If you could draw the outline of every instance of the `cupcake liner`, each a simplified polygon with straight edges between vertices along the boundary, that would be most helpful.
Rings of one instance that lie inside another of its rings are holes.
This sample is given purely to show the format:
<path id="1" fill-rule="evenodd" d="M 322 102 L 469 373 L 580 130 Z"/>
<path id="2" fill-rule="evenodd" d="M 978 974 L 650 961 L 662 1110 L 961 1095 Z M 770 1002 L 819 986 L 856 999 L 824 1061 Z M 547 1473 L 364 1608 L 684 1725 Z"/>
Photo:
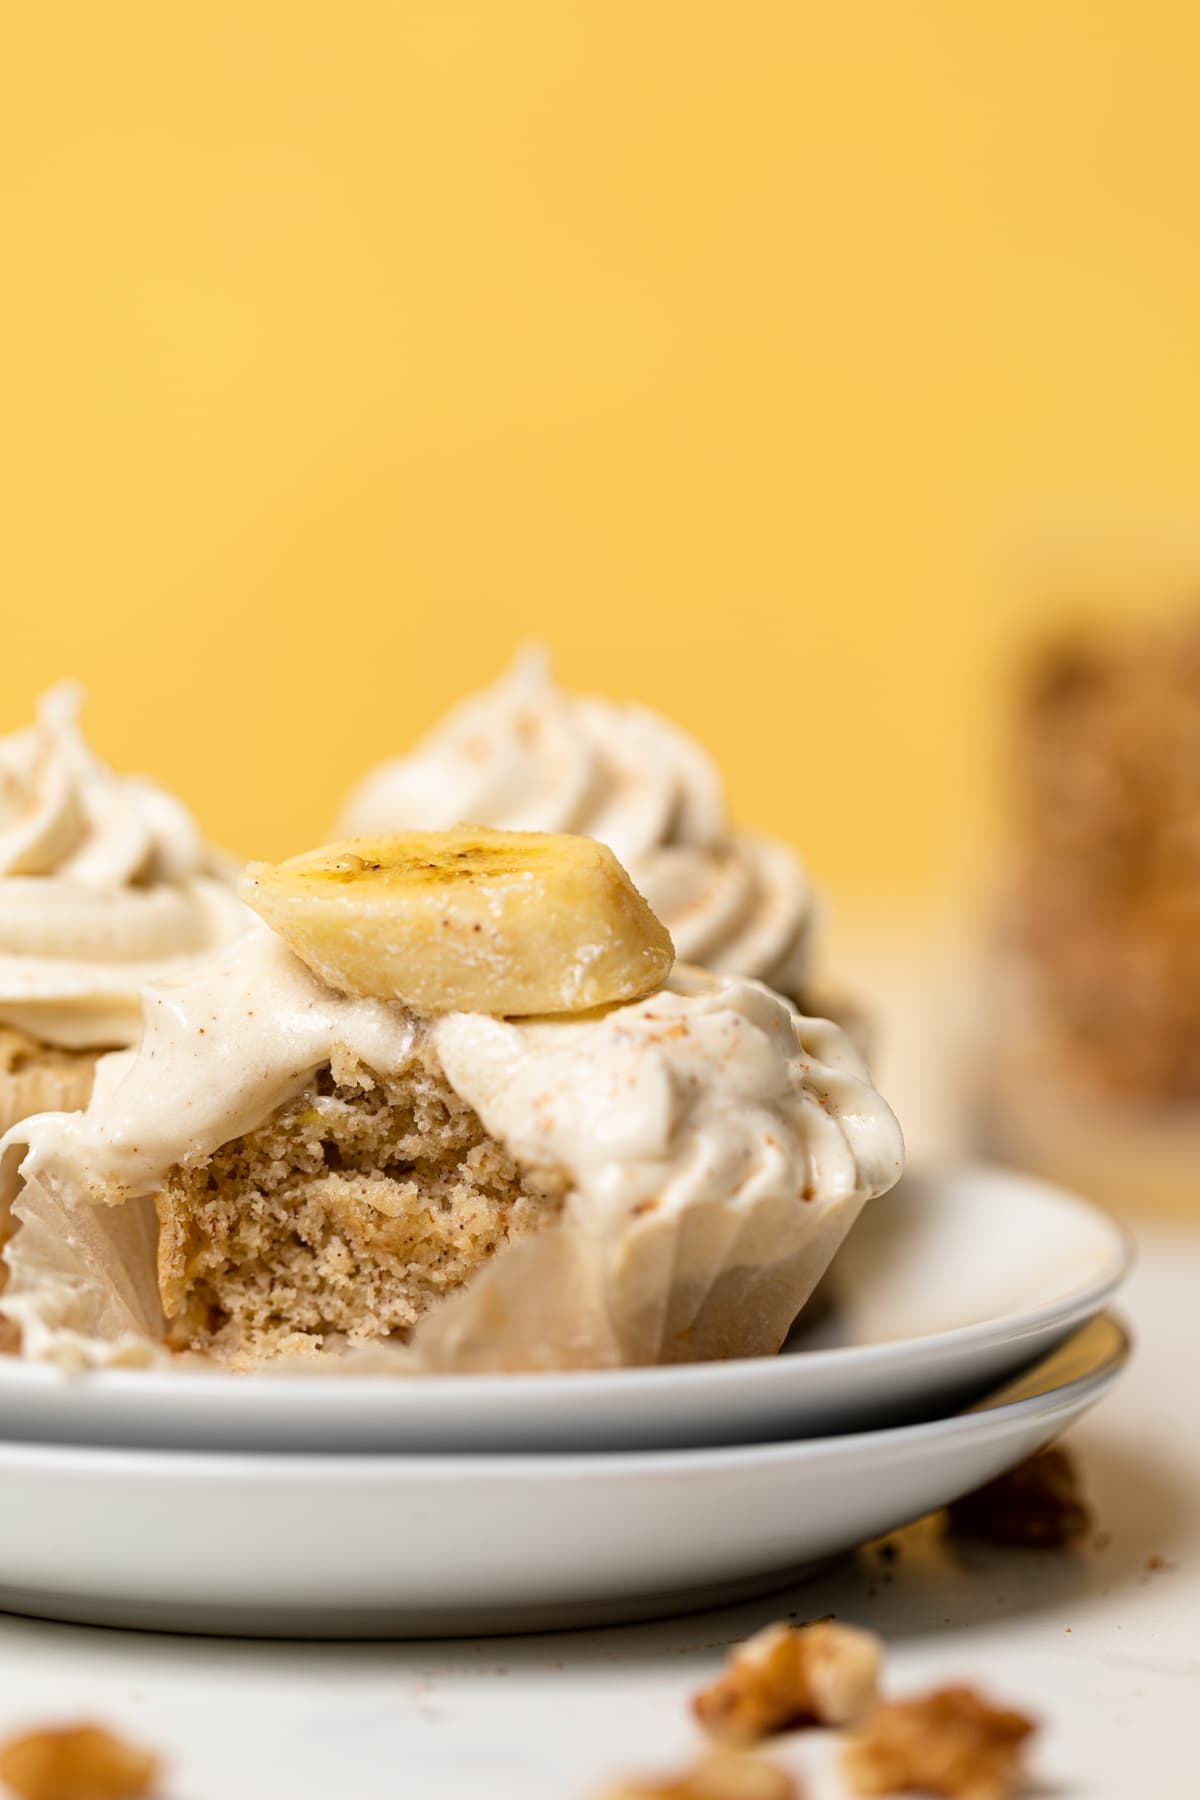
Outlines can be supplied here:
<path id="1" fill-rule="evenodd" d="M 596 1368 L 774 1354 L 823 1274 L 865 1202 L 861 1192 L 803 1202 L 770 1197 L 699 1204 L 674 1215 L 642 1214 L 615 1237 L 599 1236 L 572 1218 L 504 1247 L 470 1283 L 422 1317 L 410 1343 L 340 1348 L 266 1366 L 274 1372 L 451 1373 Z M 71 1205 L 34 1178 L 25 1184 L 13 1208 L 20 1227 L 7 1253 L 11 1274 L 0 1313 L 21 1329 L 23 1355 L 71 1366 L 197 1367 L 207 1359 L 167 1353 L 157 1282 L 158 1220 L 149 1198 L 118 1205 Z"/>
<path id="2" fill-rule="evenodd" d="M 95 1057 L 80 1056 L 77 1068 L 32 1064 L 18 1071 L 0 1071 L 0 1135 L 22 1120 L 34 1114 L 47 1111 L 75 1111 L 86 1106 L 92 1092 L 95 1070 Z"/>
<path id="3" fill-rule="evenodd" d="M 609 1311 L 624 1363 L 663 1363 L 775 1354 L 865 1203 L 865 1194 L 856 1193 L 830 1199 L 801 1202 L 776 1195 L 696 1205 L 673 1217 L 651 1219 L 626 1234 L 616 1248 L 607 1283 Z"/>
<path id="4" fill-rule="evenodd" d="M 167 1359 L 161 1347 L 164 1325 L 157 1284 L 158 1223 L 152 1199 L 138 1199 L 114 1206 L 70 1204 L 36 1179 L 25 1182 L 11 1208 L 18 1228 L 4 1253 L 10 1276 L 0 1300 L 0 1314 L 20 1330 L 23 1357 L 53 1360 L 67 1366 L 142 1365 Z"/>
<path id="5" fill-rule="evenodd" d="M 60 1057 L 53 1063 L 40 1064 L 32 1060 L 19 1070 L 0 1070 L 0 1136 L 26 1118 L 38 1113 L 81 1110 L 88 1104 L 94 1084 L 96 1057 L 84 1054 L 75 1065 L 65 1064 Z M 12 1233 L 11 1201 L 18 1186 L 13 1169 L 0 1172 L 0 1247 Z"/>

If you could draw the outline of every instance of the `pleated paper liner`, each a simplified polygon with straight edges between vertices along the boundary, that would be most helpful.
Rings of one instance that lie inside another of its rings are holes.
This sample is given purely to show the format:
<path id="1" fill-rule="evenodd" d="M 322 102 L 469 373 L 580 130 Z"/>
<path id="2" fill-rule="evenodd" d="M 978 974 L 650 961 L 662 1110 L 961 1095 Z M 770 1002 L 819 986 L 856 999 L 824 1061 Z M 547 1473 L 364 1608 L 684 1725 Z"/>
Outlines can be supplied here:
<path id="1" fill-rule="evenodd" d="M 64 1053 L 47 1046 L 46 1061 L 38 1061 L 35 1047 L 26 1048 L 23 1043 L 21 1058 L 12 1058 L 12 1066 L 0 1066 L 0 1135 L 30 1116 L 43 1112 L 75 1111 L 86 1107 L 93 1090 L 97 1054 L 87 1051 Z M 9 1170 L 7 1180 L 0 1174 L 0 1246 L 5 1241 L 11 1228 L 9 1205 L 17 1184 L 13 1178 L 16 1170 Z"/>

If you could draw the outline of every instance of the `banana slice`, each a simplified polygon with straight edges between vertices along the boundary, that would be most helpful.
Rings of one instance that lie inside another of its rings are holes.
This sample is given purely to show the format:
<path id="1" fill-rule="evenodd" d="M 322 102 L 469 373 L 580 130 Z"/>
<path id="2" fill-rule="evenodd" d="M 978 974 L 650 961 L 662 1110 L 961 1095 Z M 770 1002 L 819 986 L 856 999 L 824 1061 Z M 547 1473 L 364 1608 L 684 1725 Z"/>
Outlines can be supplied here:
<path id="1" fill-rule="evenodd" d="M 421 1012 L 471 1011 L 510 1016 L 580 1012 L 601 1005 L 640 998 L 661 986 L 674 962 L 670 937 L 610 850 L 596 841 L 578 836 L 462 827 L 445 832 L 414 832 L 351 840 L 279 863 L 247 865 L 241 895 L 320 978 L 345 994 L 402 1001 Z"/>

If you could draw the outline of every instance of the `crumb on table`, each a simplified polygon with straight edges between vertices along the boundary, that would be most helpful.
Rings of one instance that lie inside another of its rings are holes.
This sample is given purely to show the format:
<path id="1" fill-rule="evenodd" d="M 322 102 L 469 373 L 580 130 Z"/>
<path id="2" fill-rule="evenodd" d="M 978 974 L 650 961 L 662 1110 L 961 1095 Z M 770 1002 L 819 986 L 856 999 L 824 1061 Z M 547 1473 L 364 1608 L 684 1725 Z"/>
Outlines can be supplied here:
<path id="1" fill-rule="evenodd" d="M 673 1777 L 626 1781 L 606 1790 L 602 1800 L 801 1800 L 800 1789 L 791 1776 L 776 1765 L 754 1756 L 728 1750 L 717 1750 L 707 1756 L 691 1770 Z"/>
<path id="2" fill-rule="evenodd" d="M 875 1699 L 882 1660 L 882 1643 L 874 1633 L 836 1622 L 820 1622 L 798 1628 L 780 1624 L 770 1625 L 733 1650 L 720 1677 L 693 1699 L 693 1712 L 707 1733 L 725 1742 L 747 1744 L 774 1733 L 804 1725 L 844 1726 L 862 1715 Z"/>
<path id="3" fill-rule="evenodd" d="M 9 1738 L 0 1748 L 0 1781 L 22 1800 L 142 1800 L 153 1793 L 161 1768 L 156 1758 L 96 1725 L 81 1724 L 73 1726 L 40 1729 Z"/>
<path id="4" fill-rule="evenodd" d="M 949 1686 L 917 1698 L 880 1704 L 843 1751 L 843 1766 L 853 1791 L 859 1795 L 924 1794 L 950 1800 L 1008 1800 L 1020 1775 L 1021 1746 L 1035 1728 L 1032 1721 L 1020 1713 L 993 1706 L 969 1687 Z"/>
<path id="5" fill-rule="evenodd" d="M 1092 1529 L 1092 1517 L 1082 1494 L 1076 1464 L 1064 1447 L 1055 1446 L 1042 1451 L 981 1488 L 953 1503 L 948 1510 L 950 1526 L 955 1533 L 1002 1545 L 1044 1549 L 1067 1548 L 1081 1541 Z"/>

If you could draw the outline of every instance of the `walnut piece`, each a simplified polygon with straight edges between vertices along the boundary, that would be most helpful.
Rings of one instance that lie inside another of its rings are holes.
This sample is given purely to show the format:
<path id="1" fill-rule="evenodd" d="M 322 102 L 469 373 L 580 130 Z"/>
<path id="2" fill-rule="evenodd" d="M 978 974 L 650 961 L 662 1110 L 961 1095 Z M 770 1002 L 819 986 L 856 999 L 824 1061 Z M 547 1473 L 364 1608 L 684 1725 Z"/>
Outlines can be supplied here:
<path id="1" fill-rule="evenodd" d="M 801 1800 L 800 1790 L 790 1775 L 775 1765 L 756 1757 L 727 1750 L 716 1750 L 690 1771 L 675 1777 L 624 1782 L 607 1791 L 602 1800 Z"/>
<path id="2" fill-rule="evenodd" d="M 1092 1525 L 1091 1515 L 1081 1493 L 1076 1465 L 1066 1450 L 1057 1446 L 1042 1451 L 985 1486 L 953 1503 L 949 1509 L 950 1526 L 956 1533 L 1003 1545 L 1052 1549 L 1070 1547 L 1088 1534 Z"/>
<path id="3" fill-rule="evenodd" d="M 721 1676 L 693 1699 L 693 1712 L 705 1730 L 725 1743 L 747 1744 L 774 1733 L 804 1725 L 845 1726 L 863 1714 L 875 1699 L 883 1646 L 873 1633 L 835 1622 L 819 1622 L 799 1629 L 775 1623 L 734 1649 Z"/>
<path id="4" fill-rule="evenodd" d="M 1007 1800 L 1020 1773 L 1020 1746 L 1035 1728 L 1031 1720 L 1018 1713 L 993 1707 L 968 1687 L 946 1687 L 916 1699 L 880 1704 L 844 1751 L 844 1769 L 854 1791 L 863 1795 L 916 1793 L 956 1800 Z"/>
<path id="5" fill-rule="evenodd" d="M 95 1725 L 82 1724 L 70 1727 L 38 1730 L 9 1739 L 0 1749 L 0 1780 L 23 1800 L 141 1800 L 152 1793 L 161 1768 L 156 1758 Z"/>

